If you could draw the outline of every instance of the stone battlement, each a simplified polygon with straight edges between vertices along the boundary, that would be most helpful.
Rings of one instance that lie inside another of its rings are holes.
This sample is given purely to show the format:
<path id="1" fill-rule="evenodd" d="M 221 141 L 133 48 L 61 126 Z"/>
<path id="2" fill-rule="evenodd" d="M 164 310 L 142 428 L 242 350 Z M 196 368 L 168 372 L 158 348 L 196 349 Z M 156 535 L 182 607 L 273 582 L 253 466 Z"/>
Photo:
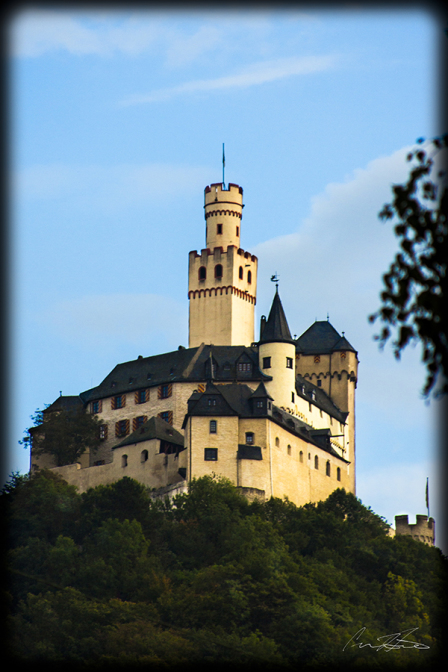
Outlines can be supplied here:
<path id="1" fill-rule="evenodd" d="M 425 515 L 416 515 L 416 524 L 409 524 L 409 520 L 408 515 L 397 515 L 395 518 L 395 525 L 396 535 L 411 535 L 413 538 L 429 545 L 435 545 L 435 523 L 434 519 Z"/>

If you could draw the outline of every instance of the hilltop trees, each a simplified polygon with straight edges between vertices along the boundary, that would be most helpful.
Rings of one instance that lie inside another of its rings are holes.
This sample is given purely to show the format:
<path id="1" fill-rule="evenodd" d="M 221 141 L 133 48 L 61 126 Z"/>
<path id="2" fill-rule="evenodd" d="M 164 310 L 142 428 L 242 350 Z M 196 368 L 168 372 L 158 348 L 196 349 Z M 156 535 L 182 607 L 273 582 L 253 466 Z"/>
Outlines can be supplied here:
<path id="1" fill-rule="evenodd" d="M 338 489 L 324 502 L 298 507 L 287 501 L 248 502 L 228 480 L 205 477 L 191 482 L 188 493 L 166 502 L 152 502 L 144 486 L 128 478 L 81 494 L 50 471 L 42 470 L 28 478 L 13 478 L 2 493 L 0 503 L 10 523 L 7 602 L 10 606 L 9 639 L 15 661 L 59 661 L 80 663 L 88 669 L 116 663 L 162 665 L 213 662 L 262 666 L 271 663 L 293 670 L 340 663 L 347 669 L 372 665 L 384 670 L 385 662 L 403 667 L 418 662 L 425 670 L 439 657 L 447 610 L 441 599 L 448 587 L 446 560 L 439 551 L 407 537 L 389 538 L 386 523 L 352 495 Z M 429 648 L 419 650 L 375 651 L 344 646 L 362 628 L 367 628 L 363 640 L 377 645 L 376 638 L 411 627 L 419 627 L 412 639 Z"/>

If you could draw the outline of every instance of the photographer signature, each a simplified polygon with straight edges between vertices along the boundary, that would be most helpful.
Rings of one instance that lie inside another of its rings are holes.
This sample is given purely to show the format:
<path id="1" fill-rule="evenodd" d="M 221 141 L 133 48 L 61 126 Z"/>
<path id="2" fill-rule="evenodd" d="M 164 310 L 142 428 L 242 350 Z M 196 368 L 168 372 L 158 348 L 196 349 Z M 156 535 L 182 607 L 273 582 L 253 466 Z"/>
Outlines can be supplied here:
<path id="1" fill-rule="evenodd" d="M 381 644 L 373 646 L 369 643 L 363 643 L 358 641 L 365 631 L 366 627 L 363 627 L 350 639 L 344 647 L 343 652 L 351 643 L 351 647 L 356 647 L 360 648 L 369 647 L 378 651 L 382 649 L 387 651 L 401 649 L 429 649 L 429 646 L 405 639 L 411 633 L 419 628 L 411 628 L 398 633 L 382 636 L 377 638 L 378 641 L 384 640 Z"/>

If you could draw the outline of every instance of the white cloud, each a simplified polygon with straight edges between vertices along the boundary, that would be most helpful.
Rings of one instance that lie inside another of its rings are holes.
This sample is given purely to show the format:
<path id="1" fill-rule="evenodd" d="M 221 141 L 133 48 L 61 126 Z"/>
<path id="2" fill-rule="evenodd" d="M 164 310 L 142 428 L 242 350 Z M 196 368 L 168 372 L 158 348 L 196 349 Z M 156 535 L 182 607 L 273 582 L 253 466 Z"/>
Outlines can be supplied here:
<path id="1" fill-rule="evenodd" d="M 122 106 L 164 101 L 178 95 L 189 94 L 196 92 L 235 88 L 245 88 L 278 80 L 293 76 L 309 74 L 329 70 L 337 64 L 337 56 L 306 56 L 279 59 L 252 64 L 243 68 L 239 73 L 213 79 L 197 80 L 186 82 L 177 86 L 153 91 L 147 94 L 138 94 L 131 96 L 120 102 Z"/>
<path id="2" fill-rule="evenodd" d="M 100 56 L 108 56 L 116 52 L 128 55 L 135 55 L 148 50 L 160 37 L 160 29 L 157 16 L 133 15 L 127 17 L 119 13 L 94 13 L 66 11 L 27 10 L 17 15 L 11 26 L 11 43 L 12 55 L 20 57 L 36 57 L 51 51 L 62 50 L 74 55 L 83 55 L 92 54 Z"/>

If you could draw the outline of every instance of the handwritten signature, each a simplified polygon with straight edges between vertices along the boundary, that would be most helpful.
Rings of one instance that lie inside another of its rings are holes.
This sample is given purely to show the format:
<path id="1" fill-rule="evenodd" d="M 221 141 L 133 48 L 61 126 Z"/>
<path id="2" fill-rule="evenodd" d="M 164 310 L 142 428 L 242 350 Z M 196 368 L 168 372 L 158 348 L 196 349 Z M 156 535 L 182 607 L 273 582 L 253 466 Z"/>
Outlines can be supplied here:
<path id="1" fill-rule="evenodd" d="M 350 639 L 344 647 L 343 652 L 351 643 L 351 647 L 356 647 L 360 648 L 369 647 L 378 651 L 382 649 L 386 651 L 401 649 L 416 649 L 421 650 L 430 648 L 429 646 L 405 639 L 410 634 L 419 628 L 412 628 L 405 630 L 402 632 L 382 636 L 377 638 L 378 641 L 384 640 L 381 644 L 373 646 L 369 643 L 363 643 L 359 641 L 360 638 L 364 633 L 367 628 L 363 627 Z"/>

